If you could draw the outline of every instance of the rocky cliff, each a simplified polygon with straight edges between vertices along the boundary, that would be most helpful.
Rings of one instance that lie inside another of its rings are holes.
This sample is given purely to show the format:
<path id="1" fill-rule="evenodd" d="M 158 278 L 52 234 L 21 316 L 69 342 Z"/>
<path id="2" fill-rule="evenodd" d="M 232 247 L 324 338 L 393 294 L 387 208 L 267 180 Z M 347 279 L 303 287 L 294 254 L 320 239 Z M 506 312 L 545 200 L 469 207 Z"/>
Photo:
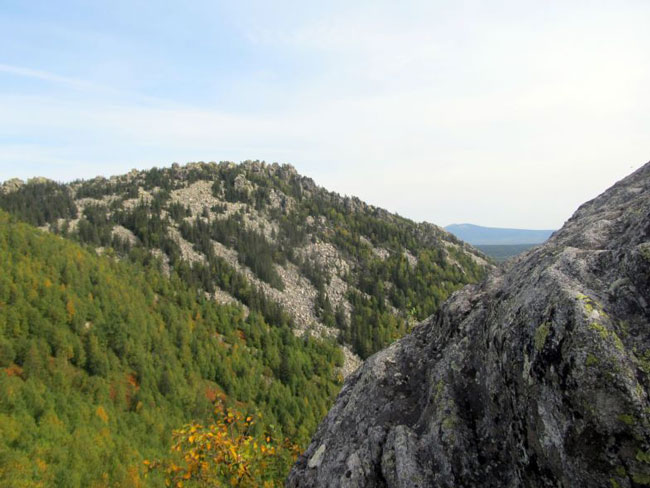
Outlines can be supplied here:
<path id="1" fill-rule="evenodd" d="M 455 293 L 436 314 L 417 326 L 414 332 L 368 359 L 346 382 L 336 402 L 288 478 L 289 487 L 414 487 L 435 486 L 626 487 L 650 485 L 650 245 L 650 163 L 585 205 L 542 247 L 532 250 L 491 275 L 481 285 L 471 285 Z"/>

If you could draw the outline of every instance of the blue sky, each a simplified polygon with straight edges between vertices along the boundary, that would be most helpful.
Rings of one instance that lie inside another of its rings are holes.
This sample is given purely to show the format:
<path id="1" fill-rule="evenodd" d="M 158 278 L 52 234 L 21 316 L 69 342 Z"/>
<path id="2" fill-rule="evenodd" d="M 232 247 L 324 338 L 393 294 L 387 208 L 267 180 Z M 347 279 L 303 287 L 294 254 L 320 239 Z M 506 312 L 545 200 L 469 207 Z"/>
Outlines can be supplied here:
<path id="1" fill-rule="evenodd" d="M 0 179 L 42 175 L 58 180 L 114 174 L 177 162 L 257 159 L 290 163 L 329 189 L 352 195 L 414 219 L 439 223 L 466 222 L 505 227 L 558 228 L 581 203 L 597 194 L 650 159 L 650 5 L 649 1 L 538 1 L 272 2 L 16 1 L 0 0 Z"/>

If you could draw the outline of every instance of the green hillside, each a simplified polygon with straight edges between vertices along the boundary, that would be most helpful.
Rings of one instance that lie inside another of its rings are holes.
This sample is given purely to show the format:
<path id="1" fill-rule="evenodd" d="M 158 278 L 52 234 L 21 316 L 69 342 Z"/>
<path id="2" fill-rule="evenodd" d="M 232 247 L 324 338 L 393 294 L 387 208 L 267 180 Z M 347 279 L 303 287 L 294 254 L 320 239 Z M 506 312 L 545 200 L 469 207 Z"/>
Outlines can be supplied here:
<path id="1" fill-rule="evenodd" d="M 272 423 L 297 442 L 304 445 L 331 404 L 340 384 L 336 367 L 343 362 L 339 348 L 330 341 L 296 337 L 288 324 L 280 321 L 270 326 L 261 313 L 252 310 L 248 316 L 239 305 L 218 305 L 172 269 L 167 277 L 160 273 L 158 260 L 117 260 L 110 249 L 104 257 L 57 236 L 40 231 L 0 211 L 0 421 L 0 486 L 16 487 L 49 486 L 73 487 L 161 485 L 161 479 L 141 480 L 142 460 L 167 455 L 172 430 L 193 419 L 207 419 L 212 409 L 212 400 L 222 392 L 245 411 L 261 411 L 264 421 L 256 426 L 261 431 Z"/>
<path id="2" fill-rule="evenodd" d="M 435 312 L 449 295 L 468 283 L 479 281 L 491 266 L 484 255 L 433 224 L 415 222 L 367 204 L 354 197 L 346 197 L 317 186 L 312 179 L 299 175 L 292 166 L 251 161 L 243 163 L 193 163 L 130 173 L 125 175 L 59 184 L 41 179 L 0 190 L 0 206 L 21 219 L 92 246 L 111 249 L 138 262 L 149 262 L 153 255 L 160 257 L 164 268 L 173 270 L 187 284 L 257 311 L 271 324 L 283 323 L 303 332 L 307 330 L 338 339 L 342 346 L 363 359 L 404 335 L 411 325 Z"/>

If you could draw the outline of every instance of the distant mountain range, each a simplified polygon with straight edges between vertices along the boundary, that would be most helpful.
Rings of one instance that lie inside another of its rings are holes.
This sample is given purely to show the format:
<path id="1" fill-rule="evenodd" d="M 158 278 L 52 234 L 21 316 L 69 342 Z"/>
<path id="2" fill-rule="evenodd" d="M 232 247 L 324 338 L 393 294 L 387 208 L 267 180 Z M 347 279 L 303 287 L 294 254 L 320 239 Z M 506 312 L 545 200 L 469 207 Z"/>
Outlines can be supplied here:
<path id="1" fill-rule="evenodd" d="M 476 246 L 489 245 L 508 245 L 539 244 L 545 242 L 555 230 L 537 230 L 487 227 L 464 223 L 466 224 L 453 224 L 445 227 L 446 230 L 462 240 Z"/>

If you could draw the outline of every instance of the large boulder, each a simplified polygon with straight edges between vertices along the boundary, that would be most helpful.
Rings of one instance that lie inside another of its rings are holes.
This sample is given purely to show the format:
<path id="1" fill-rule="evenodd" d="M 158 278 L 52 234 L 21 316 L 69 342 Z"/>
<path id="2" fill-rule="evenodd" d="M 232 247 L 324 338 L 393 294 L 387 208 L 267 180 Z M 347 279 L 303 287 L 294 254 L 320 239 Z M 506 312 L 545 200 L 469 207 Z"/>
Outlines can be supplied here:
<path id="1" fill-rule="evenodd" d="M 468 286 L 452 296 L 438 313 L 417 326 L 413 333 L 368 359 L 346 382 L 336 402 L 288 477 L 288 487 L 517 487 L 626 487 L 650 485 L 650 227 L 650 163 L 583 206 L 544 246 L 532 250 L 494 273 L 480 285 Z"/>
<path id="2" fill-rule="evenodd" d="M 13 178 L 4 182 L 0 187 L 0 193 L 7 194 L 18 190 L 24 185 L 24 181 L 18 178 Z"/>

